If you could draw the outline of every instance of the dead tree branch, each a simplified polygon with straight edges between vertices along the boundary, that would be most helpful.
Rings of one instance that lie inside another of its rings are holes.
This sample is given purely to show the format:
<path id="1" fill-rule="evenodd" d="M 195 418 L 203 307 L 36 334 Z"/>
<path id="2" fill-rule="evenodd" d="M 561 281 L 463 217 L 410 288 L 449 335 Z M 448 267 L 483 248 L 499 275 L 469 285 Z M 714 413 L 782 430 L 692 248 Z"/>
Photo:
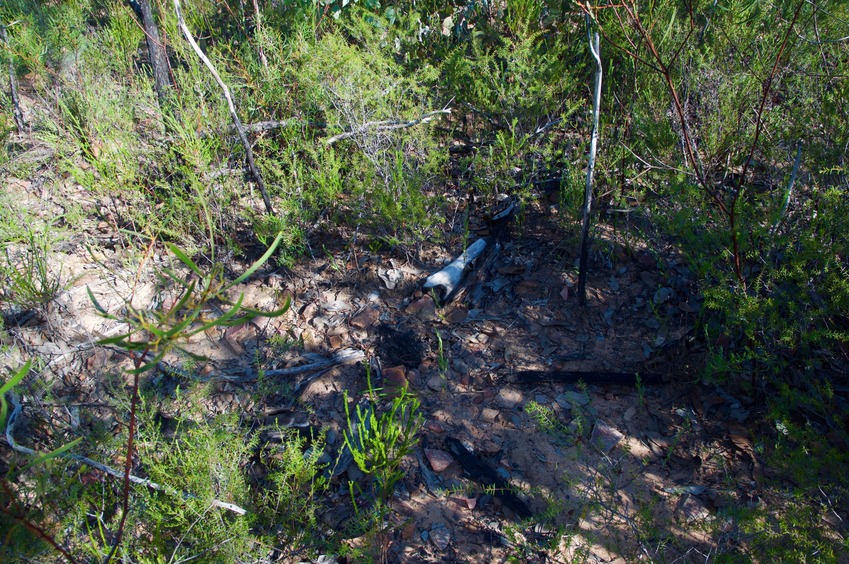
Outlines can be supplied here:
<path id="1" fill-rule="evenodd" d="M 223 80 L 208 57 L 203 52 L 194 39 L 183 17 L 180 0 L 173 0 L 179 26 L 189 44 L 210 72 L 222 90 L 227 103 L 232 120 L 246 153 L 248 164 L 252 174 L 260 190 L 268 214 L 273 215 L 274 211 L 264 182 L 254 160 L 253 153 L 244 128 L 238 115 L 228 87 Z"/>
<path id="2" fill-rule="evenodd" d="M 398 120 L 388 120 L 368 122 L 352 131 L 339 134 L 329 138 L 325 142 L 328 146 L 342 140 L 358 136 L 363 134 L 370 130 L 381 132 L 411 127 L 417 125 L 431 121 L 438 115 L 451 113 L 451 108 L 432 111 L 419 118 L 405 122 Z"/>
<path id="3" fill-rule="evenodd" d="M 17 452 L 33 457 L 40 456 L 38 452 L 27 447 L 17 444 L 14 438 L 14 432 L 17 420 L 22 410 L 22 405 L 13 392 L 10 396 L 13 407 L 6 429 L 6 439 L 11 448 Z M 110 476 L 120 479 L 124 477 L 124 472 L 112 468 L 89 458 L 75 454 L 66 452 L 59 455 L 77 461 Z M 150 488 L 176 497 L 189 498 L 197 498 L 194 495 L 177 491 L 176 489 L 130 474 L 129 481 L 135 484 L 142 485 Z M 246 515 L 246 510 L 234 504 L 214 499 L 210 501 L 211 505 L 230 511 L 239 515 Z"/>
<path id="4" fill-rule="evenodd" d="M 277 369 L 267 370 L 263 373 L 265 377 L 289 376 L 322 369 L 341 364 L 351 364 L 361 362 L 365 357 L 365 353 L 360 350 L 348 348 L 339 351 L 329 358 L 325 358 L 318 356 L 313 356 L 311 363 L 304 365 L 282 369 Z"/>
<path id="5" fill-rule="evenodd" d="M 171 100 L 171 92 L 173 85 L 169 74 L 167 54 L 158 29 L 149 0 L 126 0 L 141 22 L 145 37 L 154 78 L 154 86 L 161 112 L 165 113 L 172 110 Z"/>

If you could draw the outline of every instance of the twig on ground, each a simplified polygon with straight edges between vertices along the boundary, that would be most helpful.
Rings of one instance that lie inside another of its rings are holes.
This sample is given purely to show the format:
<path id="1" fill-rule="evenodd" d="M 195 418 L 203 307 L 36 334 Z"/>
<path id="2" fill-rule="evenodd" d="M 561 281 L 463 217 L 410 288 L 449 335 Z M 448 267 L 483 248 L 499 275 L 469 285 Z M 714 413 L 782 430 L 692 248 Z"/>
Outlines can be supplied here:
<path id="1" fill-rule="evenodd" d="M 398 120 L 389 120 L 366 122 L 361 126 L 352 131 L 339 134 L 326 139 L 325 144 L 329 146 L 339 141 L 360 135 L 372 129 L 376 131 L 388 131 L 410 127 L 431 121 L 438 115 L 451 113 L 451 108 L 432 111 L 419 118 L 405 122 Z"/>
<path id="2" fill-rule="evenodd" d="M 588 12 L 585 16 L 588 41 L 591 54 L 596 64 L 596 68 L 594 76 L 593 113 L 593 123 L 587 167 L 580 244 L 578 294 L 579 301 L 586 305 L 586 284 L 588 264 L 589 229 L 593 200 L 593 178 L 599 134 L 599 118 L 602 88 L 603 68 L 600 56 L 600 35 L 597 24 Z"/>
<path id="3" fill-rule="evenodd" d="M 6 429 L 6 439 L 11 448 L 17 452 L 30 456 L 41 456 L 38 452 L 27 447 L 17 444 L 14 438 L 14 430 L 19 416 L 22 410 L 22 406 L 15 394 L 11 392 L 10 396 L 13 407 Z M 120 479 L 124 478 L 124 472 L 112 468 L 89 458 L 76 454 L 66 452 L 59 455 L 59 456 L 77 461 L 113 477 Z M 186 498 L 194 498 L 198 497 L 175 489 L 131 474 L 128 479 L 133 483 L 146 486 L 152 489 L 175 496 Z M 234 504 L 214 499 L 210 501 L 211 505 L 242 515 L 246 515 L 246 510 Z"/>
<path id="4" fill-rule="evenodd" d="M 350 364 L 362 361 L 365 357 L 365 351 L 348 348 L 339 351 L 332 356 L 328 358 L 321 357 L 317 355 L 313 358 L 313 362 L 308 364 L 284 369 L 276 369 L 264 371 L 264 377 L 285 376 L 299 374 L 312 371 L 324 369 L 334 365 L 343 364 Z"/>

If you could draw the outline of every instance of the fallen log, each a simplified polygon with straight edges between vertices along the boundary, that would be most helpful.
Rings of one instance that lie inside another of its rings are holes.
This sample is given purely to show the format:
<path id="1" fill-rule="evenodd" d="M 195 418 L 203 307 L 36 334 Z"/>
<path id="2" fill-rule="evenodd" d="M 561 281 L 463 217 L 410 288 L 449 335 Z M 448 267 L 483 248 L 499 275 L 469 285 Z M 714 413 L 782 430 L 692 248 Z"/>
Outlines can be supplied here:
<path id="1" fill-rule="evenodd" d="M 471 245 L 459 256 L 441 270 L 431 275 L 425 280 L 424 289 L 441 289 L 440 301 L 447 301 L 458 287 L 468 266 L 483 253 L 487 245 L 486 239 L 482 238 L 476 241 Z"/>

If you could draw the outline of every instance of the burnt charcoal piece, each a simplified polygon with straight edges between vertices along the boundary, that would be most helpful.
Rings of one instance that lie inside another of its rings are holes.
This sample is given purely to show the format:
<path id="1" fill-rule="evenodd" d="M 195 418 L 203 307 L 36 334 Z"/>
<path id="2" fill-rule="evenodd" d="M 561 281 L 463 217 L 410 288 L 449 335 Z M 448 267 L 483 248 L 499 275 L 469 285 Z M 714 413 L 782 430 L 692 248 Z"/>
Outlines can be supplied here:
<path id="1" fill-rule="evenodd" d="M 514 382 L 518 384 L 535 384 L 543 382 L 566 383 L 574 383 L 581 381 L 589 385 L 598 384 L 632 386 L 636 385 L 638 376 L 641 384 L 648 385 L 659 385 L 664 383 L 662 375 L 651 373 L 631 373 L 601 372 L 555 371 L 525 370 L 516 372 L 507 376 L 507 381 Z"/>
<path id="2" fill-rule="evenodd" d="M 409 328 L 379 326 L 377 333 L 377 350 L 383 366 L 392 366 L 403 365 L 409 368 L 417 368 L 424 359 L 424 347 L 414 331 Z"/>
<path id="3" fill-rule="evenodd" d="M 512 492 L 510 484 L 503 478 L 497 474 L 495 470 L 484 462 L 475 454 L 471 452 L 457 439 L 453 437 L 447 437 L 445 441 L 446 447 L 462 466 L 465 475 L 471 479 L 489 488 L 494 488 L 494 495 L 500 498 L 503 504 L 508 507 L 518 516 L 523 519 L 531 517 L 532 513 L 528 506 Z"/>

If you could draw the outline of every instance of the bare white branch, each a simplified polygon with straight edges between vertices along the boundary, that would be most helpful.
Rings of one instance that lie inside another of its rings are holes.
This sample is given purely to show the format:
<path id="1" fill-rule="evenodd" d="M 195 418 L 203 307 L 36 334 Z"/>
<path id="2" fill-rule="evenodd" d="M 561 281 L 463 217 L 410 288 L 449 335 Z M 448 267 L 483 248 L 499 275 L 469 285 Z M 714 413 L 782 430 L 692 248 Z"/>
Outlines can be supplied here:
<path id="1" fill-rule="evenodd" d="M 14 430 L 19 416 L 23 407 L 13 391 L 9 394 L 13 408 L 12 414 L 10 415 L 6 429 L 6 440 L 13 450 L 31 457 L 43 456 L 39 452 L 24 446 L 17 444 L 14 438 Z M 77 461 L 115 478 L 124 479 L 124 473 L 89 458 L 69 452 L 63 452 L 59 456 Z M 129 475 L 130 482 L 148 487 L 176 497 L 189 498 L 197 498 L 194 495 L 182 492 L 175 489 L 134 475 Z M 246 515 L 246 510 L 234 504 L 214 499 L 210 501 L 212 506 L 218 507 L 240 515 Z"/>

